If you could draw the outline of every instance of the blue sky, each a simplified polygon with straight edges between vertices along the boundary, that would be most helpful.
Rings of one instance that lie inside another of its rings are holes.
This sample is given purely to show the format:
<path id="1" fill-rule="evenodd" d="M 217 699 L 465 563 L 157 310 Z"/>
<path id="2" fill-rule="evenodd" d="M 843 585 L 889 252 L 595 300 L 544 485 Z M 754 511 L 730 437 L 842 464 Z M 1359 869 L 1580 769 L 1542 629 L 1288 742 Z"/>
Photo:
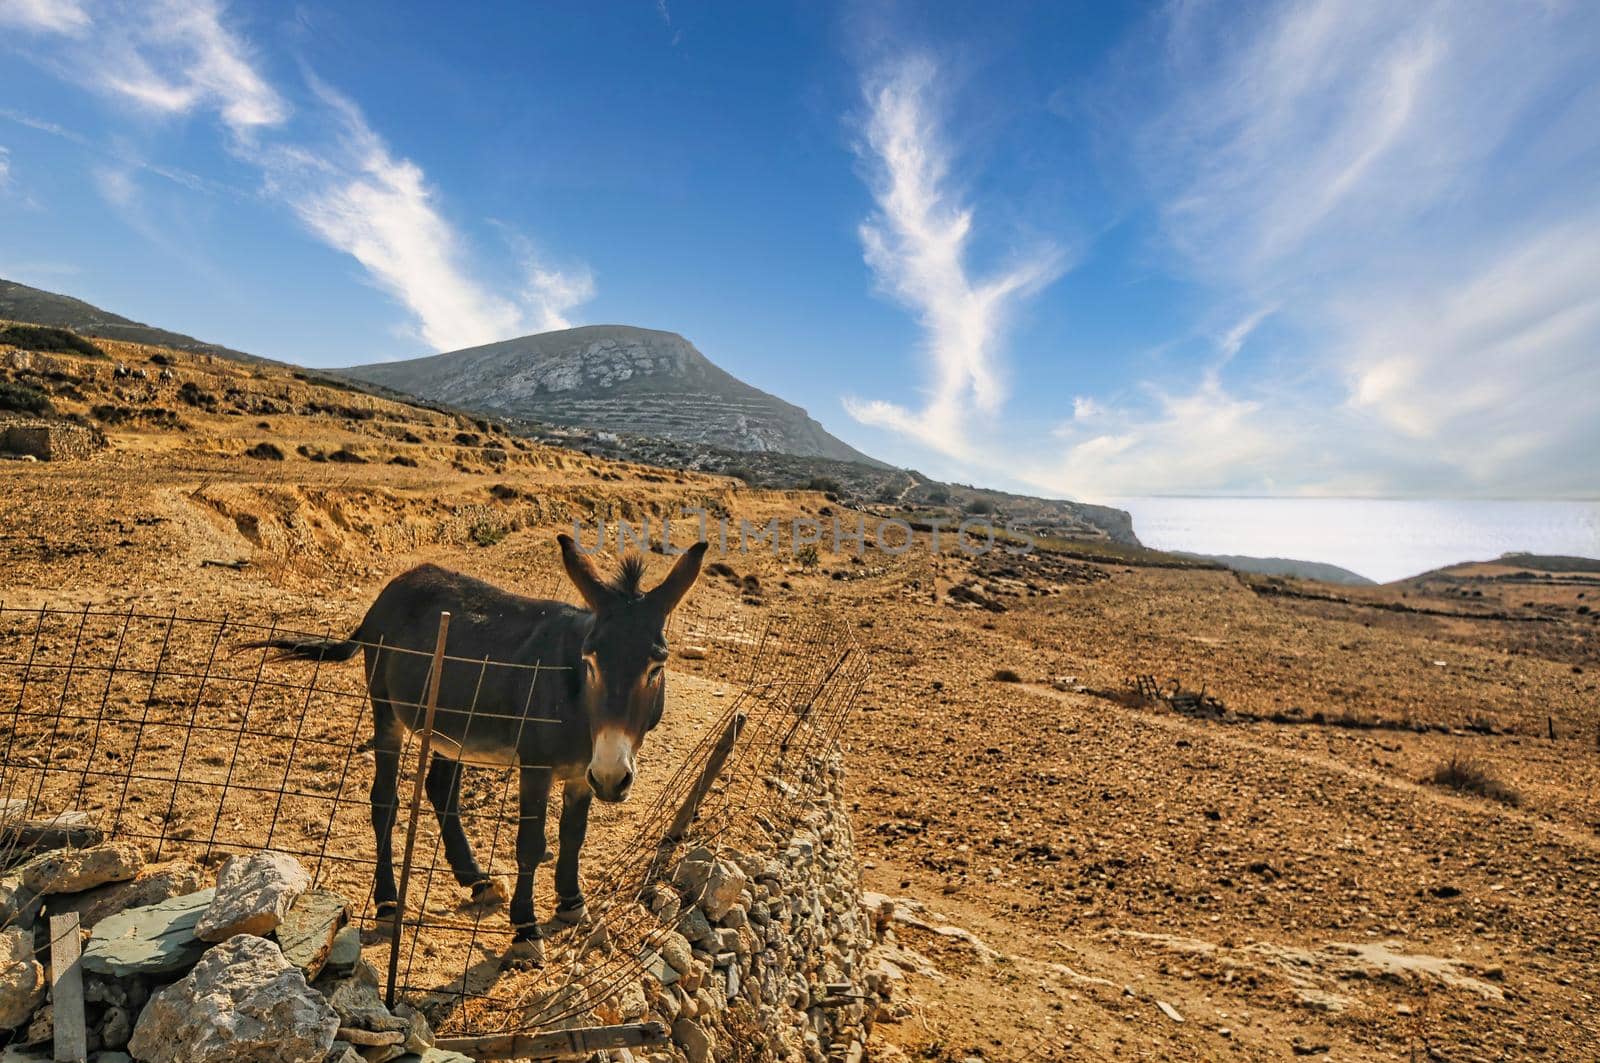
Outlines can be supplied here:
<path id="1" fill-rule="evenodd" d="M 1596 498 L 1600 483 L 1600 6 L 1581 2 L 1048 3 L 855 5 L 666 3 L 414 5 L 0 0 L 0 274 L 248 351 L 321 366 L 408 357 L 570 324 L 620 322 L 679 331 L 734 374 L 805 406 L 835 433 L 870 453 L 944 477 L 1090 499 L 1145 494 Z"/>

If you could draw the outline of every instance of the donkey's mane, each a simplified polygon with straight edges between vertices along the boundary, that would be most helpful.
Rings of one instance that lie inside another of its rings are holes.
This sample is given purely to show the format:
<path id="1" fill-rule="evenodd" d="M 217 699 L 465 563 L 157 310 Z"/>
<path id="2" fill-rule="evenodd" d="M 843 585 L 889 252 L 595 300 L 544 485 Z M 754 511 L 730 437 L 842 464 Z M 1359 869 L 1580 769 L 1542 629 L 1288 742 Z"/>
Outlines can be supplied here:
<path id="1" fill-rule="evenodd" d="M 617 572 L 607 585 L 610 590 L 628 600 L 636 599 L 642 596 L 642 583 L 646 570 L 646 564 L 642 555 L 634 554 L 621 559 Z"/>

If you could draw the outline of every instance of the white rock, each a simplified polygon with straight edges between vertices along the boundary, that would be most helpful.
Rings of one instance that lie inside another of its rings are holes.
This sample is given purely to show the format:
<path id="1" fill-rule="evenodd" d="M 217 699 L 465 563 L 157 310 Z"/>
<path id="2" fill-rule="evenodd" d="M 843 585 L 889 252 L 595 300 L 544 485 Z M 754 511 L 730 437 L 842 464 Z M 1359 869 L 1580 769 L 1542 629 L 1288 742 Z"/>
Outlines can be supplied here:
<path id="1" fill-rule="evenodd" d="M 320 1063 L 332 1047 L 339 1019 L 324 999 L 308 987 L 300 970 L 288 962 L 274 943 L 249 935 L 237 935 L 208 951 L 185 978 L 155 994 L 140 1015 L 127 1049 L 138 1061 L 156 1063 Z"/>
<path id="2" fill-rule="evenodd" d="M 45 979 L 44 968 L 35 958 L 32 932 L 14 927 L 0 932 L 0 1029 L 13 1029 L 26 1024 L 43 999 L 45 991 Z"/>
<path id="3" fill-rule="evenodd" d="M 196 936 L 204 941 L 218 942 L 238 934 L 266 935 L 276 929 L 294 902 L 310 886 L 310 878 L 293 856 L 273 851 L 264 851 L 231 858 L 221 868 L 214 898 L 196 926 Z"/>
<path id="4" fill-rule="evenodd" d="M 109 883 L 126 881 L 134 878 L 145 863 L 144 853 L 136 845 L 126 842 L 116 842 L 89 848 L 57 850 L 35 858 L 22 869 L 23 883 L 41 894 L 76 893 Z"/>

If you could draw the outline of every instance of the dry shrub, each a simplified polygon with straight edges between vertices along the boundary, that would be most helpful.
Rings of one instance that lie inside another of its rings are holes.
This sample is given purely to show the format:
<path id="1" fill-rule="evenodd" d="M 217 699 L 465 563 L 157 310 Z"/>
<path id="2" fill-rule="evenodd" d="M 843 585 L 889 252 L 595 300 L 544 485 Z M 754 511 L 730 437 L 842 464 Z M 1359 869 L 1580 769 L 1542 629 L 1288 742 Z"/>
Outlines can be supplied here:
<path id="1" fill-rule="evenodd" d="M 1522 801 L 1521 794 L 1513 787 L 1500 780 L 1488 766 L 1470 758 L 1452 755 L 1449 759 L 1438 764 L 1432 773 L 1431 780 L 1434 784 L 1496 800 L 1511 806 L 1519 806 Z"/>
<path id="2" fill-rule="evenodd" d="M 1019 683 L 1022 681 L 1020 676 L 1015 670 L 1008 668 L 1001 668 L 995 670 L 990 677 L 992 681 L 1011 683 Z"/>

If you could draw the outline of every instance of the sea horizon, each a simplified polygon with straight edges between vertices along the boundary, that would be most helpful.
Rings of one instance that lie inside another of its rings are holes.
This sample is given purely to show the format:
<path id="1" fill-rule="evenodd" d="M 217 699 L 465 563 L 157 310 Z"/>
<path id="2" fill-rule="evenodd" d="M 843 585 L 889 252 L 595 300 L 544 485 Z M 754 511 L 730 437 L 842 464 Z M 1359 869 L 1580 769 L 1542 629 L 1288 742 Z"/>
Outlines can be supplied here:
<path id="1" fill-rule="evenodd" d="M 1600 558 L 1600 500 L 1400 499 L 1148 496 L 1108 499 L 1105 503 L 1129 511 L 1139 540 L 1151 548 L 1195 553 L 1274 557 L 1333 564 L 1380 583 L 1392 582 L 1456 563 L 1493 560 L 1507 553 L 1555 554 Z"/>

